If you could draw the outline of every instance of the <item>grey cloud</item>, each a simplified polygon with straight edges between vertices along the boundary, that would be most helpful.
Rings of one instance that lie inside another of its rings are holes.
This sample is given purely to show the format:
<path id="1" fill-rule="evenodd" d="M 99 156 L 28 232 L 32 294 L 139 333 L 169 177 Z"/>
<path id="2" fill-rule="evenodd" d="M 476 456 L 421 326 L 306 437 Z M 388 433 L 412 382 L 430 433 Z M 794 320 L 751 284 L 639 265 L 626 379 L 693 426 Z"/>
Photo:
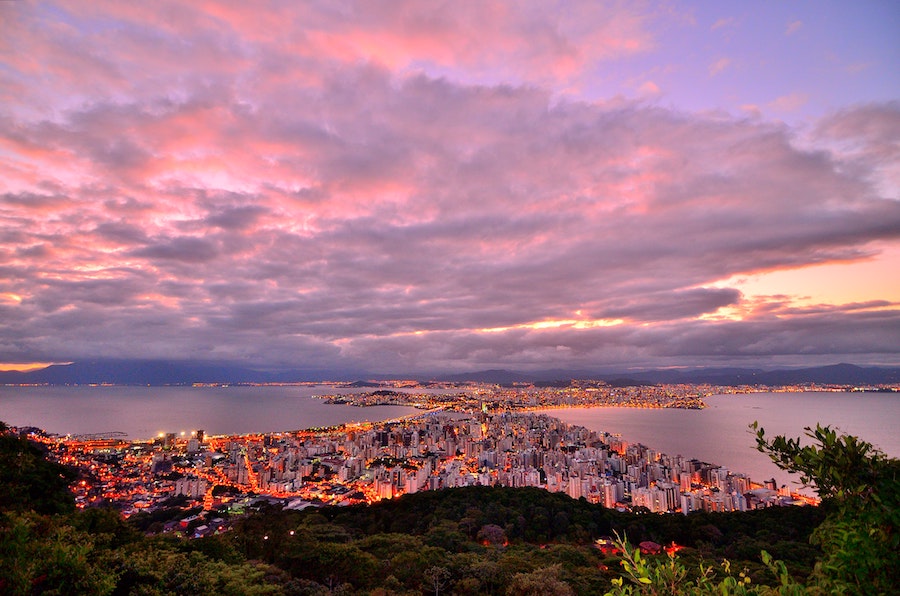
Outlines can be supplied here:
<path id="1" fill-rule="evenodd" d="M 18 248 L 16 251 L 17 256 L 28 258 L 39 258 L 48 256 L 51 252 L 45 243 L 31 246 Z"/>
<path id="2" fill-rule="evenodd" d="M 858 148 L 871 151 L 881 158 L 894 158 L 900 150 L 896 145 L 896 140 L 900 134 L 900 100 L 878 104 L 870 104 L 844 109 L 823 119 L 816 127 L 816 131 L 820 136 L 841 140 L 853 140 L 860 144 Z"/>
<path id="3" fill-rule="evenodd" d="M 104 207 L 111 213 L 121 212 L 130 215 L 138 214 L 152 209 L 153 205 L 148 202 L 140 201 L 132 197 L 112 199 L 104 201 Z"/>
<path id="4" fill-rule="evenodd" d="M 69 281 L 49 279 L 40 281 L 41 286 L 39 294 L 33 301 L 43 312 L 51 312 L 56 311 L 65 306 L 74 306 L 78 308 L 91 304 L 108 306 L 129 304 L 139 293 L 146 292 L 152 287 L 146 280 L 135 277 L 129 278 L 83 280 L 79 281 Z"/>
<path id="5" fill-rule="evenodd" d="M 884 139 L 872 123 L 891 121 L 895 107 L 848 109 L 822 125 L 822 136 L 858 139 L 868 149 L 847 153 L 824 144 L 806 148 L 785 125 L 684 113 L 623 101 L 612 107 L 560 100 L 538 87 L 463 85 L 422 75 L 407 78 L 370 64 L 340 69 L 313 61 L 307 73 L 318 82 L 307 87 L 289 77 L 270 83 L 285 93 L 260 93 L 222 72 L 208 85 L 163 86 L 152 100 L 115 106 L 100 101 L 66 112 L 57 123 L 19 121 L 14 130 L 22 141 L 92 158 L 91 176 L 113 171 L 100 198 L 76 184 L 47 195 L 20 193 L 3 195 L 2 255 L 21 256 L 1 288 L 35 297 L 17 309 L 23 322 L 0 339 L 54 360 L 46 335 L 56 332 L 66 357 L 146 348 L 149 353 L 176 353 L 363 363 L 386 371 L 408 367 L 589 365 L 600 362 L 644 362 L 698 358 L 748 358 L 874 351 L 895 357 L 896 347 L 885 338 L 897 330 L 896 314 L 872 314 L 881 303 L 823 311 L 791 309 L 789 300 L 757 306 L 753 317 L 736 324 L 690 320 L 741 300 L 738 290 L 703 288 L 736 274 L 859 258 L 900 237 L 900 206 L 870 180 L 889 166 Z M 191 178 L 160 181 L 140 167 L 155 161 L 164 136 L 191 138 L 176 128 L 199 108 L 214 111 L 212 139 L 234 139 L 212 165 L 213 174 L 232 173 L 247 190 L 199 189 Z M 67 236 L 67 248 L 106 273 L 119 267 L 146 267 L 148 277 L 137 282 L 40 284 L 39 274 L 69 275 L 65 263 L 40 263 L 40 245 Z M 486 334 L 475 331 L 574 318 L 579 309 L 587 316 L 626 319 L 625 325 L 599 329 L 516 329 Z M 147 288 L 167 300 L 130 308 Z M 31 206 L 54 208 L 53 217 L 38 220 Z M 76 313 L 57 312 L 69 293 Z M 118 334 L 135 336 L 134 346 L 125 346 Z M 55 316 L 43 323 L 36 305 Z"/>
<path id="6" fill-rule="evenodd" d="M 365 338 L 354 341 L 348 349 L 351 353 L 384 355 L 375 359 L 379 365 L 389 367 L 390 361 L 415 363 L 421 370 L 439 369 L 449 362 L 456 368 L 515 367 L 526 368 L 583 367 L 596 369 L 611 365 L 631 366 L 690 365 L 698 362 L 780 364 L 793 357 L 812 362 L 833 362 L 839 358 L 856 356 L 861 361 L 877 358 L 895 360 L 900 350 L 894 338 L 900 330 L 900 316 L 895 312 L 876 311 L 863 313 L 830 313 L 793 319 L 732 322 L 687 322 L 674 325 L 643 327 L 621 326 L 575 331 L 562 329 L 537 331 L 520 329 L 479 335 L 456 332 L 448 332 L 425 336 L 407 336 L 384 338 Z"/>
<path id="7" fill-rule="evenodd" d="M 896 311 L 870 311 L 872 312 L 827 313 L 786 318 L 769 318 L 751 321 L 702 325 L 687 329 L 682 334 L 670 334 L 660 346 L 660 352 L 668 356 L 677 355 L 681 357 L 711 355 L 741 357 L 783 356 L 793 354 L 807 355 L 856 354 L 881 353 L 895 357 L 900 351 L 894 339 L 900 331 L 900 314 Z"/>
<path id="8" fill-rule="evenodd" d="M 6 193 L 0 195 L 0 199 L 4 203 L 18 207 L 37 209 L 41 209 L 64 206 L 69 202 L 68 198 L 62 195 L 49 195 L 30 192 L 23 192 L 19 193 Z"/>
<path id="9" fill-rule="evenodd" d="M 629 296 L 615 300 L 609 307 L 600 309 L 598 318 L 616 319 L 620 318 L 641 321 L 672 321 L 684 318 L 691 318 L 716 312 L 719 308 L 737 304 L 741 298 L 740 291 L 730 288 L 712 289 L 700 288 L 663 294 Z"/>
<path id="10" fill-rule="evenodd" d="M 94 232 L 104 238 L 124 245 L 145 244 L 150 241 L 143 229 L 135 225 L 120 221 L 106 221 L 99 224 L 94 228 Z"/>
<path id="11" fill-rule="evenodd" d="M 89 157 L 92 162 L 106 171 L 124 174 L 145 164 L 152 156 L 143 145 L 141 139 L 127 130 L 145 119 L 138 105 L 120 106 L 98 103 L 85 110 L 72 112 L 64 123 L 48 121 L 40 122 L 28 129 L 18 129 L 16 136 L 24 142 L 38 146 L 68 150 L 79 159 Z"/>
<path id="12" fill-rule="evenodd" d="M 166 261 L 167 260 L 180 261 L 188 263 L 200 263 L 212 260 L 218 255 L 219 249 L 214 243 L 206 239 L 197 237 L 186 237 L 185 236 L 158 240 L 143 248 L 132 250 L 130 254 L 137 257 Z"/>
<path id="13" fill-rule="evenodd" d="M 212 213 L 204 220 L 207 224 L 230 230 L 241 230 L 253 226 L 257 220 L 269 211 L 263 207 L 251 205 L 227 208 L 216 213 Z"/>

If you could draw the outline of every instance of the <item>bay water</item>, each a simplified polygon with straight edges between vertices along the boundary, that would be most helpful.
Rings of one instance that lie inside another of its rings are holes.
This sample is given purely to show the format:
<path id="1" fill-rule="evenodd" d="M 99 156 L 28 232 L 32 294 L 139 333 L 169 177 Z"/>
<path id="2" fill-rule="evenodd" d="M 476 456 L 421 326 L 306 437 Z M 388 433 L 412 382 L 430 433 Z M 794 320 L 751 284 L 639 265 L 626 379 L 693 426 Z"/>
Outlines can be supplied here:
<path id="1" fill-rule="evenodd" d="M 381 406 L 359 407 L 343 404 L 328 404 L 314 395 L 348 394 L 366 392 L 372 389 L 336 388 L 329 385 L 305 386 L 214 386 L 210 387 L 76 386 L 0 387 L 0 420 L 14 426 L 34 426 L 58 435 L 115 432 L 121 432 L 134 440 L 150 439 L 161 433 L 188 433 L 200 429 L 211 435 L 277 432 L 338 425 L 342 423 L 386 420 L 420 412 L 411 406 Z"/>
<path id="2" fill-rule="evenodd" d="M 900 393 L 823 392 L 782 393 L 717 394 L 704 399 L 708 407 L 702 410 L 621 408 L 617 407 L 571 408 L 556 408 L 543 411 L 568 423 L 582 425 L 592 430 L 620 434 L 623 440 L 643 444 L 670 455 L 680 455 L 723 466 L 735 473 L 748 474 L 755 483 L 774 478 L 778 486 L 787 485 L 794 489 L 800 488 L 798 476 L 783 472 L 764 454 L 756 450 L 755 436 L 748 427 L 756 420 L 770 439 L 779 434 L 793 438 L 800 437 L 808 444 L 803 429 L 821 424 L 865 440 L 892 457 L 900 457 Z"/>
<path id="3" fill-rule="evenodd" d="M 119 431 L 131 439 L 149 439 L 163 432 L 187 433 L 201 428 L 208 434 L 238 434 L 285 431 L 336 425 L 351 422 L 387 420 L 420 412 L 410 406 L 359 406 L 327 404 L 313 395 L 361 393 L 372 390 L 303 385 L 299 386 L 149 387 L 112 386 L 108 387 L 0 387 L 0 420 L 15 426 L 35 426 L 59 435 Z M 546 409 L 542 412 L 593 430 L 619 434 L 625 441 L 642 443 L 660 452 L 694 458 L 728 468 L 731 472 L 748 474 L 755 483 L 774 477 L 779 486 L 786 484 L 798 489 L 796 476 L 786 474 L 755 448 L 755 438 L 747 426 L 757 420 L 770 438 L 778 433 L 792 437 L 802 436 L 804 427 L 822 424 L 870 442 L 892 457 L 900 457 L 900 393 L 877 393 L 806 392 L 802 393 L 760 393 L 719 395 L 706 398 L 707 409 L 698 410 L 607 407 Z M 430 392 L 422 389 L 399 389 L 415 393 Z"/>

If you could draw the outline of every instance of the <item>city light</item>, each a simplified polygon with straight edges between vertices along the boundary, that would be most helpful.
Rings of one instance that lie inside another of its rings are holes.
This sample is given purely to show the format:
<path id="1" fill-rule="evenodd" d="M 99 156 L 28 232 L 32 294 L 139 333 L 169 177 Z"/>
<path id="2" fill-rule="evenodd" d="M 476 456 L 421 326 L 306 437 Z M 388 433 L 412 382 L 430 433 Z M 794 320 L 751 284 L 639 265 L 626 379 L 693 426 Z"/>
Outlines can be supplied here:
<path id="1" fill-rule="evenodd" d="M 428 394 L 376 392 L 340 396 L 340 403 L 419 405 L 419 413 L 382 422 L 358 422 L 339 426 L 288 432 L 214 436 L 195 431 L 156 435 L 166 443 L 127 440 L 114 436 L 98 435 L 44 439 L 62 463 L 90 471 L 97 482 L 80 482 L 73 487 L 79 507 L 107 504 L 118 508 L 126 515 L 159 507 L 173 496 L 185 497 L 211 517 L 223 510 L 244 511 L 259 497 L 289 508 L 374 502 L 416 492 L 474 485 L 537 487 L 618 509 L 655 512 L 728 511 L 815 501 L 787 490 L 752 482 L 746 475 L 680 456 L 672 456 L 608 433 L 591 431 L 539 412 L 544 408 L 603 406 L 647 408 L 702 408 L 704 396 L 741 389 L 685 384 L 644 387 L 612 387 L 596 381 L 585 381 L 563 388 L 468 386 L 458 392 Z M 198 533 L 221 531 L 225 522 L 208 524 Z M 339 403 L 335 396 L 322 396 L 325 402 Z"/>

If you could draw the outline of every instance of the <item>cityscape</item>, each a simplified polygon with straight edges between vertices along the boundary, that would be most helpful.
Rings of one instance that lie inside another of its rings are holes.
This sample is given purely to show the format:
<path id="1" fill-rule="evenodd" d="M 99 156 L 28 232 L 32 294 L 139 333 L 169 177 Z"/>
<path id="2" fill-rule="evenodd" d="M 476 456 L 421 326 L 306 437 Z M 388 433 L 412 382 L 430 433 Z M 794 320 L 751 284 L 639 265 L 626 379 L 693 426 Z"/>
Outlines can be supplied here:
<path id="1" fill-rule="evenodd" d="M 383 405 L 411 405 L 423 411 L 397 420 L 346 424 L 337 427 L 245 435 L 211 436 L 200 430 L 164 433 L 145 440 L 126 440 L 111 433 L 56 438 L 32 428 L 32 436 L 46 444 L 55 460 L 79 470 L 81 479 L 72 486 L 78 507 L 114 507 L 127 516 L 164 509 L 177 501 L 184 517 L 155 525 L 151 531 L 200 537 L 227 530 L 226 520 L 259 508 L 261 502 L 291 509 L 366 504 L 423 491 L 475 486 L 535 487 L 627 512 L 673 513 L 746 511 L 764 507 L 817 504 L 817 499 L 782 486 L 682 454 L 666 454 L 609 432 L 595 432 L 540 413 L 541 408 L 609 406 L 639 408 L 704 408 L 703 396 L 766 390 L 842 390 L 847 388 L 811 385 L 784 387 L 725 387 L 706 385 L 611 387 L 602 382 L 582 381 L 565 388 L 505 387 L 473 383 L 449 393 L 406 393 L 389 389 L 416 384 L 407 380 L 381 383 L 386 388 L 355 394 L 324 394 L 318 397 L 328 403 L 372 407 Z"/>
<path id="2" fill-rule="evenodd" d="M 896 0 L 772 2 L 677 0 L 480 0 L 464 2 L 409 0 L 137 2 L 0 1 L 0 594 L 331 596 L 535 596 L 895 593 L 900 582 L 897 549 L 900 520 L 900 79 L 900 4 Z"/>

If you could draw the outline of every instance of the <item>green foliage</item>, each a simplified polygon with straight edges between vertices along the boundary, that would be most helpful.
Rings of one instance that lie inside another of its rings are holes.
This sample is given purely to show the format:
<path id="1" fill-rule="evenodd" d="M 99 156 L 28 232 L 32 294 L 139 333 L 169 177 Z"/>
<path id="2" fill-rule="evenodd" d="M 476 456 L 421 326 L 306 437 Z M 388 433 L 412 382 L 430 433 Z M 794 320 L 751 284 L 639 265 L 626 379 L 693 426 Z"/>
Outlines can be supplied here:
<path id="1" fill-rule="evenodd" d="M 31 512 L 5 512 L 0 519 L 0 594 L 28 594 L 35 593 L 50 594 L 97 595 L 110 593 L 115 584 L 115 576 L 104 563 L 105 552 L 96 549 L 93 537 L 87 533 L 67 524 L 63 518 L 51 518 Z"/>
<path id="2" fill-rule="evenodd" d="M 289 579 L 283 572 L 268 566 L 236 559 L 232 552 L 220 558 L 208 556 L 204 551 L 217 551 L 208 546 L 216 542 L 158 539 L 148 539 L 135 532 L 113 511 L 90 510 L 66 516 L 49 517 L 30 512 L 6 512 L 0 519 L 0 594 L 51 594 L 92 595 L 121 594 L 159 595 L 178 594 L 274 595 L 283 593 L 283 586 Z"/>
<path id="3" fill-rule="evenodd" d="M 264 564 L 247 562 L 233 564 L 211 559 L 199 551 L 183 552 L 176 541 L 158 540 L 146 540 L 127 548 L 117 550 L 110 564 L 117 576 L 116 593 L 127 594 L 139 594 L 148 596 L 186 594 L 210 594 L 264 596 L 282 594 L 284 583 L 289 579 L 278 570 Z"/>
<path id="4" fill-rule="evenodd" d="M 898 462 L 889 458 L 870 444 L 850 435 L 838 435 L 836 431 L 828 427 L 805 428 L 805 435 L 815 443 L 804 446 L 800 438 L 787 438 L 780 435 L 769 441 L 765 438 L 765 431 L 755 422 L 750 426 L 756 433 L 757 449 L 770 457 L 774 463 L 784 470 L 800 474 L 802 482 L 808 486 L 814 486 L 820 497 L 858 504 L 865 504 L 877 495 L 892 487 L 896 489 Z"/>
<path id="5" fill-rule="evenodd" d="M 143 511 L 129 517 L 128 522 L 131 527 L 141 532 L 147 532 L 153 529 L 161 527 L 167 522 L 180 520 L 190 516 L 198 514 L 203 511 L 201 506 L 186 510 L 181 506 L 188 500 L 177 497 L 169 500 L 162 506 L 150 512 Z"/>
<path id="6" fill-rule="evenodd" d="M 701 547 L 682 558 L 689 568 L 699 553 L 719 559 L 727 556 L 743 569 L 754 582 L 771 583 L 776 581 L 759 559 L 759 551 L 767 547 L 780 549 L 799 579 L 806 577 L 820 551 L 808 543 L 811 532 L 825 517 L 818 508 L 774 508 L 744 513 L 699 513 L 688 516 L 622 514 L 600 506 L 535 489 L 524 490 L 499 487 L 476 487 L 409 495 L 367 507 L 311 509 L 301 512 L 272 510 L 240 520 L 232 532 L 223 535 L 245 559 L 258 559 L 278 566 L 310 590 L 322 588 L 396 592 L 434 592 L 425 573 L 432 567 L 444 567 L 452 574 L 440 593 L 505 594 L 518 574 L 526 574 L 549 568 L 555 569 L 555 577 L 579 594 L 600 594 L 609 589 L 614 572 L 602 571 L 603 559 L 591 540 L 597 536 L 587 528 L 622 528 L 635 543 L 645 540 Z M 536 509 L 544 509 L 543 516 L 548 522 L 562 512 L 572 521 L 560 540 L 548 541 L 545 533 L 529 534 L 516 529 Z M 341 569 L 332 558 L 313 556 L 313 551 L 329 544 L 342 545 L 349 560 L 358 560 L 360 569 L 376 569 L 368 582 Z M 489 536 L 504 532 L 510 544 L 495 539 L 490 547 L 478 543 Z M 538 538 L 529 543 L 527 535 Z M 745 556 L 734 556 L 737 549 Z"/>
<path id="7" fill-rule="evenodd" d="M 527 573 L 518 573 L 514 575 L 506 592 L 510 596 L 574 596 L 574 591 L 568 584 L 560 580 L 559 575 L 560 569 L 557 565 L 553 567 L 543 568 Z"/>
<path id="8" fill-rule="evenodd" d="M 451 573 L 447 568 L 440 566 L 432 566 L 425 570 L 423 575 L 426 588 L 433 588 L 435 596 L 439 596 L 442 590 L 447 584 L 451 577 Z"/>
<path id="9" fill-rule="evenodd" d="M 75 529 L 90 535 L 98 547 L 114 549 L 133 543 L 141 539 L 141 534 L 131 527 L 117 510 L 105 508 L 90 508 L 78 512 L 67 517 L 66 521 Z"/>
<path id="10" fill-rule="evenodd" d="M 3 424 L 4 430 L 0 430 L 0 511 L 32 511 L 49 514 L 70 512 L 74 510 L 74 497 L 67 487 L 75 478 L 74 470 L 47 460 L 41 445 L 9 433 Z"/>
<path id="11" fill-rule="evenodd" d="M 511 543 L 520 542 L 545 543 L 553 541 L 586 542 L 598 536 L 612 532 L 613 512 L 583 500 L 574 500 L 563 494 L 549 492 L 539 488 L 514 489 L 499 487 L 474 486 L 449 490 L 420 492 L 366 506 L 324 508 L 321 513 L 334 523 L 359 529 L 367 534 L 390 532 L 420 535 L 426 534 L 445 520 L 454 520 L 458 522 L 457 530 L 469 540 L 474 540 L 481 529 L 488 525 L 495 525 L 502 529 Z"/>
<path id="12" fill-rule="evenodd" d="M 815 567 L 814 580 L 825 590 L 834 592 L 884 594 L 894 592 L 900 584 L 900 474 L 900 460 L 889 458 L 870 444 L 853 436 L 839 435 L 829 427 L 805 428 L 805 435 L 814 442 L 804 446 L 800 438 L 790 439 L 780 436 L 768 441 L 762 428 L 755 423 L 751 427 L 756 431 L 758 448 L 785 470 L 800 474 L 804 483 L 813 485 L 824 500 L 823 509 L 828 512 L 825 520 L 814 532 L 811 541 L 822 548 L 824 555 Z"/>
<path id="13" fill-rule="evenodd" d="M 806 587 L 794 580 L 783 563 L 774 560 L 763 550 L 761 556 L 762 561 L 777 581 L 776 585 L 755 585 L 746 570 L 739 570 L 735 576 L 732 564 L 726 559 L 716 566 L 699 565 L 699 569 L 688 569 L 676 555 L 643 557 L 638 549 L 621 539 L 616 542 L 622 553 L 621 564 L 626 576 L 612 580 L 612 588 L 605 596 L 621 596 L 644 595 L 660 596 L 717 594 L 736 596 L 799 596 L 811 594 Z"/>
<path id="14" fill-rule="evenodd" d="M 478 550 L 477 545 L 473 544 L 464 533 L 460 531 L 459 524 L 451 520 L 440 520 L 430 527 L 423 537 L 425 544 L 441 547 L 449 552 L 456 553 L 468 552 L 474 550 Z"/>

